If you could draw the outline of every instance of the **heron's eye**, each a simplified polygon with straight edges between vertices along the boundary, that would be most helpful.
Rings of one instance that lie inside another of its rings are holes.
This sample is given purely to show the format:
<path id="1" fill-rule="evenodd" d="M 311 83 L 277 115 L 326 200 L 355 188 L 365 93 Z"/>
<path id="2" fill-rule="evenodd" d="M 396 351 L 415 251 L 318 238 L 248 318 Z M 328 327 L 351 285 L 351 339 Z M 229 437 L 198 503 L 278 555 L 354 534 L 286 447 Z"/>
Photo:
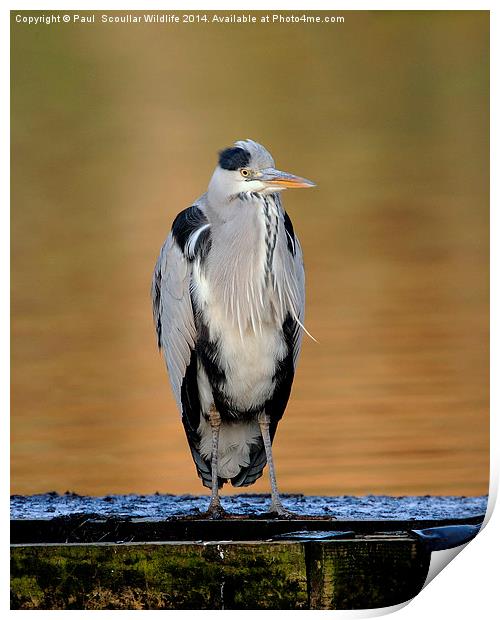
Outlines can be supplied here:
<path id="1" fill-rule="evenodd" d="M 251 173 L 249 169 L 245 168 L 241 168 L 243 169 L 240 169 L 240 173 L 243 177 L 247 178 L 249 177 Z"/>

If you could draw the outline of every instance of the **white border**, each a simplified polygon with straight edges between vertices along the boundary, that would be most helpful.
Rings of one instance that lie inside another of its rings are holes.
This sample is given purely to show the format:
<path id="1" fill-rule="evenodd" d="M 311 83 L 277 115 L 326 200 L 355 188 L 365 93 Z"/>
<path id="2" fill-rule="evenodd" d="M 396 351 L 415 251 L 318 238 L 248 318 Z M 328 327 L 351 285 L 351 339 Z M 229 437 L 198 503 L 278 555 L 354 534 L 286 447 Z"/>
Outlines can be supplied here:
<path id="1" fill-rule="evenodd" d="M 399 618 L 411 620 L 450 617 L 457 618 L 492 617 L 494 609 L 498 609 L 497 584 L 500 518 L 496 510 L 485 530 L 431 583 L 407 606 L 399 612 Z M 4 195 L 1 232 L 4 238 L 0 246 L 2 302 L 0 306 L 1 318 L 2 370 L 0 387 L 6 401 L 1 418 L 2 436 L 9 439 L 9 393 L 10 389 L 9 364 L 9 260 L 10 250 L 9 241 L 10 221 L 7 206 L 9 202 L 9 140 L 5 140 L 1 156 L 0 182 Z M 417 3 L 387 2 L 351 2 L 343 4 L 336 3 L 314 2 L 305 7 L 304 1 L 272 2 L 272 9 L 333 10 L 341 13 L 350 10 L 492 10 L 491 3 L 421 1 Z M 498 330 L 492 320 L 491 411 L 491 497 L 497 497 L 499 464 L 497 447 L 500 443 L 497 423 L 498 391 L 493 379 L 499 377 L 498 368 Z M 259 0 L 240 4 L 226 2 L 188 1 L 181 3 L 148 1 L 147 9 L 174 10 L 179 9 L 270 10 L 269 2 Z M 3 93 L 9 92 L 9 40 L 10 18 L 6 8 L 2 13 L 3 19 L 1 24 Z M 3 549 L 8 549 L 9 513 L 8 446 L 2 451 L 5 456 L 3 504 L 6 508 L 2 513 L 5 542 Z M 60 2 L 18 2 L 11 10 L 18 10 L 69 9 L 67 4 Z M 492 273 L 498 273 L 498 253 L 493 240 L 498 238 L 498 217 L 492 208 L 491 221 L 491 261 Z M 498 69 L 498 47 L 496 43 L 499 33 L 497 13 L 493 11 L 491 15 L 491 66 Z M 8 609 L 8 552 L 2 565 L 2 609 Z M 335 618 L 348 617 L 372 617 L 381 613 L 374 610 L 370 612 L 291 612 L 296 613 L 333 614 Z M 0 100 L 4 130 L 1 135 L 10 136 L 9 101 L 5 94 Z M 492 144 L 492 170 L 496 170 L 496 147 L 498 143 L 498 124 L 494 115 L 491 126 Z M 106 2 L 106 10 L 140 9 L 137 3 Z M 492 316 L 498 316 L 498 287 L 491 278 L 491 301 Z M 491 94 L 492 110 L 498 109 L 499 105 L 496 79 L 492 70 Z M 492 179 L 491 205 L 498 205 L 498 189 Z M 170 611 L 170 615 L 191 614 L 219 614 L 225 612 L 182 612 Z M 92 2 L 81 8 L 103 10 L 103 6 Z M 289 615 L 290 612 L 261 612 L 271 617 Z M 239 615 L 256 614 L 255 610 L 236 614 Z M 42 612 L 36 615 L 43 618 L 51 612 Z M 30 613 L 17 611 L 8 613 Z M 72 612 L 78 614 L 91 612 Z"/>

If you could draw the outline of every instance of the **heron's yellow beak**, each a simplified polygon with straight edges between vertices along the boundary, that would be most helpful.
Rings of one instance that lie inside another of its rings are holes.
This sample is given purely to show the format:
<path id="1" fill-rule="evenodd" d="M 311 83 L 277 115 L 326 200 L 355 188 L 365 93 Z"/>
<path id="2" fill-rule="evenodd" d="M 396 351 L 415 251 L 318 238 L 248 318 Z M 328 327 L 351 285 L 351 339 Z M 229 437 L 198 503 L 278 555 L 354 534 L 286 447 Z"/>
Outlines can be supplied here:
<path id="1" fill-rule="evenodd" d="M 286 188 L 303 188 L 314 187 L 315 183 L 307 179 L 272 168 L 268 168 L 260 171 L 255 178 L 263 182 L 269 187 Z"/>

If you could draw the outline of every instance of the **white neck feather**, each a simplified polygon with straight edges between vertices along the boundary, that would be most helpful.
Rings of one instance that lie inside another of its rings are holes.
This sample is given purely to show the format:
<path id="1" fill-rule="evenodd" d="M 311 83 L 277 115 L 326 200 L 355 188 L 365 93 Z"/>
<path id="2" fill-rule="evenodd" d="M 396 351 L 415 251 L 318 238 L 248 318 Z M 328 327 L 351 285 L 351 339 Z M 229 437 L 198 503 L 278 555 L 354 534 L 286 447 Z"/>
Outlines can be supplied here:
<path id="1" fill-rule="evenodd" d="M 283 260 L 283 250 L 288 255 L 282 210 L 279 200 L 273 196 L 261 197 L 249 195 L 245 198 L 236 198 L 231 208 L 239 211 L 236 216 L 225 222 L 211 226 L 212 245 L 207 265 L 206 276 L 210 284 L 211 297 L 214 303 L 225 311 L 227 321 L 235 327 L 242 335 L 249 330 L 259 332 L 266 323 L 282 323 L 293 296 L 294 279 L 287 276 L 286 269 L 276 270 L 276 261 Z"/>

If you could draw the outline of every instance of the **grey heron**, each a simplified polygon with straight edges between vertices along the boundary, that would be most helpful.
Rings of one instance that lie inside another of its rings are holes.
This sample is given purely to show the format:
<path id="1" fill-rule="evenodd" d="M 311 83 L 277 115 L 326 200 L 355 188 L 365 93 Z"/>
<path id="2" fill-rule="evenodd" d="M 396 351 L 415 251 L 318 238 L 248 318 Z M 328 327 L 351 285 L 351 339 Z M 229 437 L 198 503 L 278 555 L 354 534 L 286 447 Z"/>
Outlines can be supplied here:
<path id="1" fill-rule="evenodd" d="M 268 463 L 271 487 L 271 514 L 286 515 L 278 493 L 271 447 L 278 423 L 282 417 L 289 398 L 304 328 L 305 281 L 301 248 L 290 219 L 282 206 L 280 193 L 283 189 L 313 187 L 311 181 L 276 169 L 271 155 L 263 146 L 251 140 L 242 140 L 220 152 L 218 163 L 205 193 L 175 218 L 171 231 L 161 249 L 154 271 L 151 291 L 158 346 L 163 352 L 171 384 L 197 472 L 204 486 L 211 488 L 211 499 L 207 515 L 218 518 L 224 514 L 219 497 L 219 490 L 228 480 L 236 487 L 252 485 Z"/>

